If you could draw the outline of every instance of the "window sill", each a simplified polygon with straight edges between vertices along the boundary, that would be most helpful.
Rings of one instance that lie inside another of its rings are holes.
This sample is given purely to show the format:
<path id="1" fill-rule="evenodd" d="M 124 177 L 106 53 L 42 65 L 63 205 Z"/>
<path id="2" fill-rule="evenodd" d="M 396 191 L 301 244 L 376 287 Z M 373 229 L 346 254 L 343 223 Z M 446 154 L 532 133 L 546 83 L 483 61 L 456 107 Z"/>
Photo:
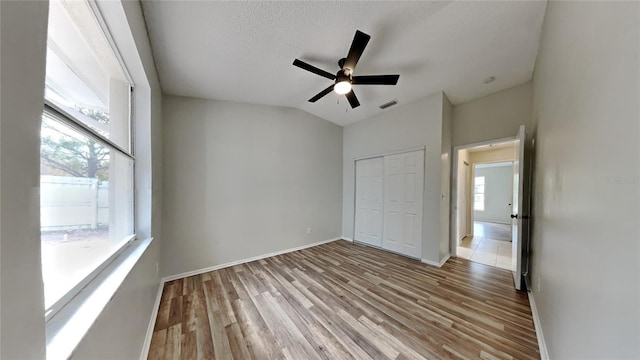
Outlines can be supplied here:
<path id="1" fill-rule="evenodd" d="M 72 354 L 100 314 L 112 298 L 127 276 L 152 242 L 153 238 L 142 240 L 135 240 L 105 269 L 95 278 L 73 299 L 53 317 L 46 323 L 46 334 L 47 342 L 46 349 L 47 359 L 68 359 Z"/>

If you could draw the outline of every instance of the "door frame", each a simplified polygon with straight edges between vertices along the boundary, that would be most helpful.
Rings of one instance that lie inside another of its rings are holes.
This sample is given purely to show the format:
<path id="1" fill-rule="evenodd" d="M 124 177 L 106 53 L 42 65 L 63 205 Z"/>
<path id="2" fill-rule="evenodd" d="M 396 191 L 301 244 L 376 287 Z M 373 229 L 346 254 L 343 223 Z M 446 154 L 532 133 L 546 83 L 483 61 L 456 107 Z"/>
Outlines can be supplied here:
<path id="1" fill-rule="evenodd" d="M 354 195 L 352 200 L 353 202 L 353 242 L 357 242 L 359 244 L 367 246 L 378 247 L 364 243 L 355 240 L 356 227 L 356 210 L 357 206 L 356 189 L 357 184 L 356 177 L 357 176 L 355 163 L 360 160 L 364 160 L 368 159 L 412 152 L 423 150 L 423 198 L 425 193 L 427 164 L 426 162 L 427 158 L 427 146 L 425 145 L 420 146 L 408 148 L 392 151 L 357 157 L 352 160 L 354 165 L 353 172 L 353 177 L 354 181 L 353 183 L 354 189 L 353 193 Z M 422 217 L 423 227 L 422 238 L 424 238 L 424 224 L 425 202 L 423 199 L 422 206 Z M 398 254 L 407 257 L 414 258 L 403 254 Z M 378 248 L 386 251 L 395 252 L 381 248 Z M 421 252 L 422 250 L 422 241 L 421 243 Z M 421 259 L 422 255 L 418 258 Z"/>
<path id="2" fill-rule="evenodd" d="M 456 218 L 452 218 L 456 233 L 454 234 L 455 238 L 454 240 L 456 247 L 460 245 L 463 239 L 468 235 L 469 223 L 469 205 L 465 199 L 463 199 L 463 207 L 461 212 L 457 212 L 458 208 L 458 197 L 456 196 L 455 200 L 452 204 Z M 462 161 L 462 173 L 464 177 L 463 183 L 465 184 L 461 192 L 464 192 L 464 195 L 468 200 L 469 190 L 466 185 L 471 178 L 472 170 L 472 165 L 466 161 Z M 465 235 L 461 237 L 459 232 L 460 228 L 459 223 L 463 222 L 464 221 L 464 226 L 462 227 Z M 454 170 L 457 176 L 460 171 L 460 168 L 455 167 Z M 459 178 L 456 177 L 455 181 L 456 192 Z M 458 219 L 460 218 L 463 211 L 464 215 L 464 219 Z"/>
<path id="3" fill-rule="evenodd" d="M 455 146 L 453 148 L 453 157 L 451 169 L 451 180 L 450 184 L 451 188 L 450 195 L 450 232 L 450 253 L 452 257 L 457 257 L 457 241 L 456 237 L 457 223 L 457 219 L 458 213 L 456 209 L 458 198 L 458 173 L 459 151 L 462 150 L 466 150 L 480 146 L 513 141 L 518 139 L 516 135 L 511 137 L 503 138 Z M 472 163 L 470 165 L 470 177 L 474 176 Z M 467 222 L 467 226 L 471 226 L 473 230 L 472 222 Z M 472 235 L 474 230 L 470 231 Z M 471 206 L 467 203 L 467 207 Z M 467 214 L 468 219 L 470 214 Z"/>
<path id="4" fill-rule="evenodd" d="M 369 155 L 358 157 L 353 159 L 355 165 L 356 160 L 357 161 L 371 158 L 382 157 L 392 155 L 394 155 L 411 152 L 423 150 L 425 150 L 425 155 L 426 153 L 426 146 L 417 146 L 419 147 L 415 147 L 388 152 L 373 154 L 375 155 Z M 355 176 L 355 171 L 354 174 Z"/>

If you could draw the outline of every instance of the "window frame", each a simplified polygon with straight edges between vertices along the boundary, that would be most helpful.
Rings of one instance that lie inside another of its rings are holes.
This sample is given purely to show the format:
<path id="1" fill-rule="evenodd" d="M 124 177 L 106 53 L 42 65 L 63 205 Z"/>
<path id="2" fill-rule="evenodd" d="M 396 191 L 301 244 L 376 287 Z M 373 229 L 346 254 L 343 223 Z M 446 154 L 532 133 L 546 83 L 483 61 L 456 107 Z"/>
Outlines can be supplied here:
<path id="1" fill-rule="evenodd" d="M 58 313 L 94 279 L 105 269 L 136 239 L 135 228 L 135 195 L 132 200 L 133 209 L 132 213 L 133 233 L 129 235 L 120 247 L 97 267 L 64 295 L 49 307 L 45 309 L 45 322 L 49 321 Z M 70 127 L 108 147 L 113 151 L 117 151 L 132 161 L 135 168 L 135 157 L 117 146 L 79 120 L 73 117 L 49 101 L 45 100 L 43 115 L 45 114 L 55 121 Z M 132 187 L 135 189 L 135 172 L 131 180 Z"/>
<path id="2" fill-rule="evenodd" d="M 123 239 L 122 244 L 112 254 L 59 299 L 54 302 L 50 307 L 44 309 L 45 323 L 47 324 L 70 303 L 117 259 L 133 244 L 137 237 L 136 232 L 137 227 L 136 214 L 136 179 L 135 136 L 134 132 L 135 112 L 135 96 L 134 91 L 135 85 L 100 12 L 94 0 L 84 0 L 87 4 L 102 33 L 107 41 L 129 84 L 128 118 L 127 124 L 129 145 L 130 151 L 128 151 L 75 117 L 66 110 L 45 98 L 42 116 L 46 115 L 53 120 L 65 125 L 94 140 L 129 159 L 132 163 L 131 185 L 132 203 L 131 211 L 132 233 Z"/>

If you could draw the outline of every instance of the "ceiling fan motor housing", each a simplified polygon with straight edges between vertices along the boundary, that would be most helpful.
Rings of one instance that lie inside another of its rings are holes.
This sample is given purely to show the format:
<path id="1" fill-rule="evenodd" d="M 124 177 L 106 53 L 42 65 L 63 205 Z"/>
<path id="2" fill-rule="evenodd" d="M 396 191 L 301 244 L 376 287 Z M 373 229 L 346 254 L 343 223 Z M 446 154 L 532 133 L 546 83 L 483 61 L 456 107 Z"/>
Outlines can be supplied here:
<path id="1" fill-rule="evenodd" d="M 351 83 L 351 75 L 349 75 L 347 74 L 347 70 L 340 70 L 336 75 L 335 83 L 337 84 L 338 83 L 344 81 Z"/>

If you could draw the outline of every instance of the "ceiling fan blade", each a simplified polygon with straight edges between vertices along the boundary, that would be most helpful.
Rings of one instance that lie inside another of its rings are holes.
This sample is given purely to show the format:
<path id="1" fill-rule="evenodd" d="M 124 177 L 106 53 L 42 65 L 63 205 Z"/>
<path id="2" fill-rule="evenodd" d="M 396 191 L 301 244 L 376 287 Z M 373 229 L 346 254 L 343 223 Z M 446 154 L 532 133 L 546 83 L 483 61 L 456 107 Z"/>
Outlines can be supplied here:
<path id="1" fill-rule="evenodd" d="M 318 100 L 326 95 L 332 91 L 333 91 L 335 84 L 332 84 L 332 85 L 322 91 L 307 101 L 314 103 Z"/>
<path id="2" fill-rule="evenodd" d="M 360 106 L 360 104 L 353 90 L 351 90 L 351 91 L 345 94 L 352 108 L 356 108 L 356 107 Z"/>
<path id="3" fill-rule="evenodd" d="M 293 63 L 294 66 L 296 66 L 313 73 L 327 78 L 331 80 L 335 80 L 335 75 L 302 61 L 297 59 L 295 59 Z"/>
<path id="4" fill-rule="evenodd" d="M 352 84 L 355 85 L 396 85 L 399 79 L 399 75 L 368 75 L 364 76 L 356 76 L 352 77 Z"/>
<path id="5" fill-rule="evenodd" d="M 370 36 L 358 30 L 357 29 L 350 49 L 347 57 L 344 63 L 343 68 L 348 68 L 352 71 L 356 68 L 357 63 L 370 39 Z"/>

